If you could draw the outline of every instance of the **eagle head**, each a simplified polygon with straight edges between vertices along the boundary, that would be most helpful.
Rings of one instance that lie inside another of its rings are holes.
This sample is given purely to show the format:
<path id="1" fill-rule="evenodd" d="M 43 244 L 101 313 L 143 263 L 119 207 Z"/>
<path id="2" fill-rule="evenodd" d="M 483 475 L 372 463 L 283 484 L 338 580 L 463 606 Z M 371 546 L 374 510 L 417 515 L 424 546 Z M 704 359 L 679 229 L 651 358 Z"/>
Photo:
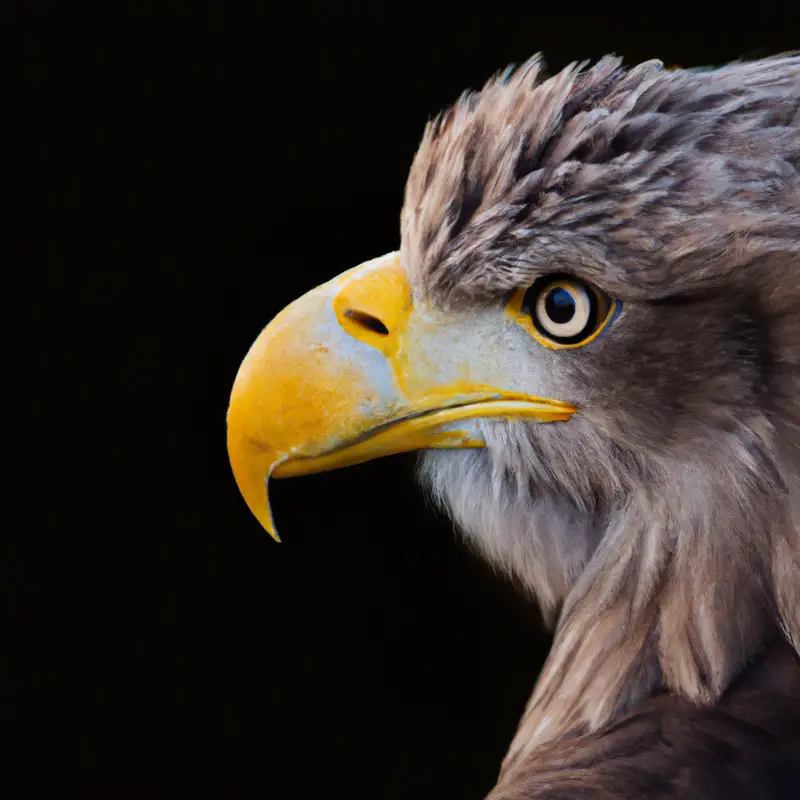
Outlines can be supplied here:
<path id="1" fill-rule="evenodd" d="M 628 70 L 613 56 L 588 69 L 574 65 L 546 79 L 538 57 L 469 94 L 427 125 L 407 181 L 399 250 L 337 276 L 290 305 L 263 330 L 243 362 L 233 387 L 228 414 L 228 455 L 244 498 L 261 523 L 276 536 L 267 498 L 266 480 L 326 470 L 402 451 L 421 450 L 420 474 L 427 488 L 479 550 L 531 592 L 556 628 L 553 647 L 506 763 L 536 745 L 576 727 L 595 730 L 648 694 L 667 689 L 698 704 L 713 704 L 749 660 L 777 636 L 800 648 L 800 407 L 800 57 L 788 56 L 708 70 L 665 70 L 654 60 Z"/>

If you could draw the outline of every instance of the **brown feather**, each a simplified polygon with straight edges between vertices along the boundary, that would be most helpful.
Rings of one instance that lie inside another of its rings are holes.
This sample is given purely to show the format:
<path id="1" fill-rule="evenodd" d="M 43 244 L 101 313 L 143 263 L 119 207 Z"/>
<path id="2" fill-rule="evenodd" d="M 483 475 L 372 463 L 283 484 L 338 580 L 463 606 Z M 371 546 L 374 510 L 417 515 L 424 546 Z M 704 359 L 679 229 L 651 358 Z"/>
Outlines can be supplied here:
<path id="1" fill-rule="evenodd" d="M 800 56 L 785 56 L 710 70 L 664 71 L 656 61 L 627 70 L 610 56 L 586 72 L 575 65 L 544 81 L 539 58 L 461 100 L 427 127 L 409 175 L 402 218 L 402 256 L 418 291 L 443 308 L 464 309 L 503 302 L 511 292 L 548 273 L 565 272 L 592 282 L 623 302 L 624 313 L 606 337 L 581 350 L 534 354 L 564 384 L 561 396 L 582 411 L 567 426 L 530 426 L 508 422 L 485 423 L 486 451 L 424 454 L 422 476 L 476 546 L 538 597 L 545 612 L 559 613 L 554 644 L 506 759 L 497 797 L 767 796 L 715 790 L 715 753 L 737 750 L 725 775 L 766 782 L 779 751 L 769 732 L 797 730 L 800 624 Z M 757 705 L 764 702 L 776 712 L 762 727 Z M 771 689 L 763 682 L 765 673 L 781 680 Z"/>
<path id="2" fill-rule="evenodd" d="M 784 644 L 777 644 L 733 686 L 713 709 L 700 709 L 685 700 L 664 693 L 650 698 L 599 732 L 565 738 L 536 750 L 517 770 L 507 775 L 489 796 L 489 800 L 559 800 L 639 798 L 689 800 L 716 796 L 728 800 L 771 800 L 800 797 L 800 666 L 796 653 Z"/>

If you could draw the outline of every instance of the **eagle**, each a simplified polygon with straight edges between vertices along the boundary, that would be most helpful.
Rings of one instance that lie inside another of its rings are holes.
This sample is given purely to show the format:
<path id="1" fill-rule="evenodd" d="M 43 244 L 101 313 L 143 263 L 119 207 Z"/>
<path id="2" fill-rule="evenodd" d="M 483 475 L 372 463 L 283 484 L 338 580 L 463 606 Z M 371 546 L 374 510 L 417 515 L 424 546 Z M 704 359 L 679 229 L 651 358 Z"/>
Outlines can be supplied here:
<path id="1" fill-rule="evenodd" d="M 400 452 L 418 451 L 421 482 L 474 547 L 536 600 L 553 630 L 553 644 L 500 769 L 490 800 L 593 798 L 800 798 L 800 54 L 787 54 L 710 68 L 666 69 L 658 59 L 630 67 L 613 54 L 548 75 L 539 56 L 497 75 L 428 122 L 409 171 L 401 216 L 399 249 L 344 272 L 290 304 L 264 328 L 239 366 L 226 414 L 228 455 L 238 487 L 255 517 L 277 539 L 267 493 L 267 481 L 328 470 Z"/>

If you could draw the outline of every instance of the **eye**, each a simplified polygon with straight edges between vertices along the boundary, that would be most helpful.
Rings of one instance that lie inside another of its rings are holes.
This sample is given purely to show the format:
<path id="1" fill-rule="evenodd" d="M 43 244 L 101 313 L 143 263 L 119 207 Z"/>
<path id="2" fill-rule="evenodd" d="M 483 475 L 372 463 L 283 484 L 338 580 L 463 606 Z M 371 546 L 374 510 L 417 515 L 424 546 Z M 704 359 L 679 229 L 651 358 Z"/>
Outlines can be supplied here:
<path id="1" fill-rule="evenodd" d="M 509 304 L 508 310 L 517 322 L 527 329 L 541 344 L 551 349 L 560 349 L 580 347 L 595 339 L 613 319 L 622 305 L 589 284 L 567 276 L 556 276 L 550 275 L 539 279 L 529 288 L 516 293 Z"/>
<path id="2" fill-rule="evenodd" d="M 584 336 L 586 331 L 591 328 L 593 317 L 596 317 L 596 310 L 589 295 L 584 287 L 576 284 L 562 283 L 554 283 L 537 292 L 531 299 L 536 301 L 533 309 L 522 307 L 532 315 L 534 322 L 543 334 L 548 335 L 559 341 L 565 341 Z"/>

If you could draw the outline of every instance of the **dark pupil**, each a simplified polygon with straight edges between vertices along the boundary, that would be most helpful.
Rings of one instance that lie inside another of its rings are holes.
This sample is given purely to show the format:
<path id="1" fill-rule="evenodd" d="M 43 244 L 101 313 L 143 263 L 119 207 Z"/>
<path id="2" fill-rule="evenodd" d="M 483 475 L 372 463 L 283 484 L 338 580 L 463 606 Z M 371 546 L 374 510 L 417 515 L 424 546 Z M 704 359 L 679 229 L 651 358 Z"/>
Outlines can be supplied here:
<path id="1" fill-rule="evenodd" d="M 563 288 L 556 288 L 548 292 L 545 301 L 545 310 L 549 318 L 556 324 L 564 324 L 570 321 L 573 317 L 575 313 L 575 302 L 571 294 Z"/>

